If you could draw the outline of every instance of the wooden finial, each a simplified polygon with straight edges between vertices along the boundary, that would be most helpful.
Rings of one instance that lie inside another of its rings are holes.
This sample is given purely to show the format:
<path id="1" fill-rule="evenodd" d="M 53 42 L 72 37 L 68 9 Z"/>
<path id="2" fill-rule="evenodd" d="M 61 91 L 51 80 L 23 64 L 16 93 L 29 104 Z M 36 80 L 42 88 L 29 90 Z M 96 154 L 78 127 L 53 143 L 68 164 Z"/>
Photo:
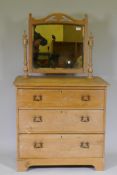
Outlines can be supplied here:
<path id="1" fill-rule="evenodd" d="M 92 78 L 93 76 L 93 71 L 92 58 L 92 50 L 94 43 L 94 38 L 92 34 L 92 32 L 89 37 L 88 45 L 89 47 L 89 60 L 88 73 L 88 78 Z"/>
<path id="2" fill-rule="evenodd" d="M 85 14 L 84 17 L 85 22 L 88 23 L 88 14 Z"/>
<path id="3" fill-rule="evenodd" d="M 28 75 L 28 71 L 27 58 L 27 49 L 28 41 L 26 32 L 24 31 L 23 37 L 23 41 L 24 53 L 24 76 L 27 77 Z"/>
<path id="4" fill-rule="evenodd" d="M 87 20 L 88 18 L 88 14 L 86 14 L 84 15 Z"/>

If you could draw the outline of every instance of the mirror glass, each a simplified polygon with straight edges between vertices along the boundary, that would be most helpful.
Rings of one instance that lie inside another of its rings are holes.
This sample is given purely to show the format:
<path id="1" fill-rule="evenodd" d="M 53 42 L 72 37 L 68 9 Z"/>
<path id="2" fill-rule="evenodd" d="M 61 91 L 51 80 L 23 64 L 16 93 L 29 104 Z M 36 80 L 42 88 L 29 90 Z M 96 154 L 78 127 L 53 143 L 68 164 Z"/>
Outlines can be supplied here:
<path id="1" fill-rule="evenodd" d="M 32 58 L 33 68 L 37 69 L 40 68 L 76 68 L 78 69 L 83 68 L 83 53 L 84 47 L 83 49 L 84 33 L 84 27 L 79 25 L 63 24 L 39 24 L 41 25 L 37 25 L 33 26 L 33 38 L 32 43 L 33 41 L 32 50 Z"/>

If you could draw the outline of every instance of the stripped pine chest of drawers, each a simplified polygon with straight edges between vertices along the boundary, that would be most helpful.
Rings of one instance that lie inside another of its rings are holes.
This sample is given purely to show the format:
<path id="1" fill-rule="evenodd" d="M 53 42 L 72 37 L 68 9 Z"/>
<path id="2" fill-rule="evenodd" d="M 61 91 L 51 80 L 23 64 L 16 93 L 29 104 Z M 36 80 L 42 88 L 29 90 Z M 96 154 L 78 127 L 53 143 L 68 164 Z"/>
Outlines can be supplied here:
<path id="1" fill-rule="evenodd" d="M 16 99 L 17 121 L 17 167 L 18 171 L 24 171 L 31 166 L 40 166 L 75 165 L 89 165 L 93 166 L 98 170 L 103 170 L 104 166 L 104 153 L 105 131 L 105 125 L 106 95 L 106 91 L 108 83 L 102 79 L 98 77 L 89 78 L 85 77 L 50 77 L 52 76 L 44 77 L 30 77 L 26 78 L 22 76 L 18 76 L 14 82 L 16 89 Z"/>

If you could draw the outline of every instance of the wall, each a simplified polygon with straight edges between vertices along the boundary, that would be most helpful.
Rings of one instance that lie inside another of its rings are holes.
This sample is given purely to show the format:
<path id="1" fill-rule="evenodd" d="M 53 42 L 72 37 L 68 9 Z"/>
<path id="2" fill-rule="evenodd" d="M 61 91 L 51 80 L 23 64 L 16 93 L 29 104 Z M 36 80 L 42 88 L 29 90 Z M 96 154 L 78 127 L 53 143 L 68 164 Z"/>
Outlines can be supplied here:
<path id="1" fill-rule="evenodd" d="M 38 27 L 37 25 L 36 31 L 42 35 L 42 36 L 46 38 L 44 39 L 47 39 L 47 43 L 48 42 L 46 46 L 41 46 L 40 44 L 39 50 L 40 48 L 40 52 L 46 52 L 47 54 L 48 50 L 48 45 L 49 47 L 49 51 L 51 54 L 53 50 L 52 45 L 52 35 L 56 36 L 56 40 L 58 41 L 62 41 L 63 39 L 63 26 L 61 25 L 39 25 Z"/>
<path id="2" fill-rule="evenodd" d="M 27 22 L 29 11 L 36 17 L 42 17 L 54 12 L 61 12 L 65 13 L 74 17 L 78 17 L 83 15 L 83 14 L 87 13 L 89 17 L 89 27 L 93 34 L 95 39 L 95 45 L 93 51 L 93 56 L 94 74 L 102 77 L 109 81 L 111 85 L 108 92 L 107 112 L 106 139 L 106 151 L 116 152 L 117 144 L 116 140 L 114 136 L 117 131 L 116 122 L 117 124 L 117 116 L 116 118 L 117 110 L 116 104 L 117 102 L 117 44 L 117 0 L 106 1 L 108 0 L 64 0 L 24 0 L 3 0 L 5 1 L 0 0 L 0 149 L 8 149 L 15 150 L 16 144 L 15 137 L 16 133 L 15 120 L 16 120 L 15 115 L 15 87 L 13 86 L 13 82 L 16 76 L 23 73 L 23 58 L 22 37 L 22 32 L 28 28 L 28 22 Z"/>
<path id="3" fill-rule="evenodd" d="M 73 42 L 83 42 L 83 27 L 81 27 L 81 30 L 77 30 L 75 29 L 79 26 L 75 25 L 64 25 L 64 41 Z"/>

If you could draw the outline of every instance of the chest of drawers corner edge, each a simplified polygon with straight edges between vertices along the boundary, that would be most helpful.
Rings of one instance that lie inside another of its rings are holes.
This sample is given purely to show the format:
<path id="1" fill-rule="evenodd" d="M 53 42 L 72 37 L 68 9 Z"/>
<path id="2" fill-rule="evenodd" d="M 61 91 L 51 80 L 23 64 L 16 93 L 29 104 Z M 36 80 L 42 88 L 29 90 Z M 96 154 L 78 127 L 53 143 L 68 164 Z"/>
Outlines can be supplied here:
<path id="1" fill-rule="evenodd" d="M 31 166 L 35 166 L 80 165 L 89 165 L 93 166 L 98 170 L 104 170 L 104 156 L 105 134 L 106 103 L 106 94 L 108 83 L 99 77 L 94 77 L 90 79 L 86 77 L 32 77 L 24 78 L 23 76 L 19 76 L 15 79 L 14 84 L 16 87 L 16 95 L 17 127 L 17 171 L 23 171 L 27 170 Z"/>

